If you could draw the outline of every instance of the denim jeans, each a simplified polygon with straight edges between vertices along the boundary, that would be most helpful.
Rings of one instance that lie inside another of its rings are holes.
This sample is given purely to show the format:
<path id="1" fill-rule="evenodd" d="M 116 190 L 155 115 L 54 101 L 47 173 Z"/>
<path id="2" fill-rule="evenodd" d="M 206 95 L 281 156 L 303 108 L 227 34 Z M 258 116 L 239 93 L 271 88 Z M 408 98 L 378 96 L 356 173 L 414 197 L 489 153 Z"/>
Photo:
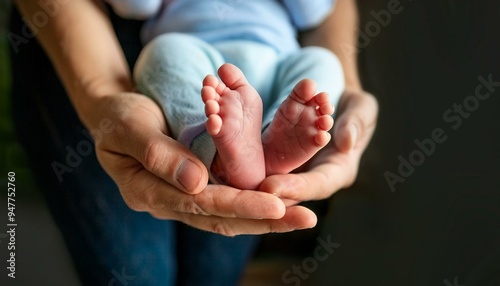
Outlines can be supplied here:
<path id="1" fill-rule="evenodd" d="M 230 238 L 198 230 L 177 222 L 158 220 L 145 213 L 134 212 L 126 206 L 115 184 L 98 163 L 92 141 L 76 114 L 50 62 L 34 38 L 26 32 L 26 27 L 17 11 L 12 11 L 10 32 L 26 39 L 11 48 L 12 90 L 12 105 L 15 125 L 20 141 L 27 153 L 37 184 L 47 201 L 55 221 L 61 231 L 83 285 L 236 285 L 246 263 L 254 250 L 258 236 L 241 236 Z M 142 23 L 120 19 L 110 12 L 110 17 L 131 68 L 141 48 L 138 34 Z"/>

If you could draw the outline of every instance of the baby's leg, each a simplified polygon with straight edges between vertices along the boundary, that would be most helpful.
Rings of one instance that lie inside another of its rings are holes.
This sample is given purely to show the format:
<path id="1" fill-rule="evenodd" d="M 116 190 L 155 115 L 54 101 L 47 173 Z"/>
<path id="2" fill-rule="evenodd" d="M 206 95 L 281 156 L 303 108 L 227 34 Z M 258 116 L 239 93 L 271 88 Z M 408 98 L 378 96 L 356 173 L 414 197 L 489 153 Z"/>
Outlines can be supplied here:
<path id="1" fill-rule="evenodd" d="M 247 81 L 243 74 L 235 65 L 225 64 L 220 67 L 218 73 L 221 81 L 211 74 L 203 80 L 202 98 L 205 103 L 205 108 L 208 119 L 206 123 L 206 130 L 212 136 L 218 151 L 212 167 L 213 173 L 230 185 L 242 189 L 256 189 L 265 177 L 264 157 L 261 140 L 262 112 L 262 101 L 258 93 Z"/>
<path id="2" fill-rule="evenodd" d="M 333 112 L 333 104 L 336 104 L 344 88 L 344 80 L 341 66 L 335 55 L 324 49 L 315 47 L 303 49 L 299 52 L 288 57 L 280 65 L 276 80 L 276 88 L 278 96 L 274 104 L 266 113 L 264 120 L 265 129 L 262 136 L 266 163 L 266 171 L 267 175 L 288 173 L 308 161 L 312 156 L 329 142 L 330 138 L 329 130 L 333 127 L 333 120 L 331 116 Z M 316 94 L 315 82 L 316 82 L 321 93 Z"/>
<path id="3" fill-rule="evenodd" d="M 134 69 L 134 79 L 141 92 L 157 101 L 163 110 L 168 124 L 169 134 L 187 147 L 201 159 L 207 167 L 211 166 L 216 150 L 211 138 L 205 131 L 205 126 L 206 117 L 204 113 L 204 104 L 200 98 L 200 91 L 203 78 L 208 74 L 213 74 L 224 61 L 223 57 L 210 45 L 194 37 L 181 34 L 173 33 L 159 36 L 152 41 L 143 49 Z"/>

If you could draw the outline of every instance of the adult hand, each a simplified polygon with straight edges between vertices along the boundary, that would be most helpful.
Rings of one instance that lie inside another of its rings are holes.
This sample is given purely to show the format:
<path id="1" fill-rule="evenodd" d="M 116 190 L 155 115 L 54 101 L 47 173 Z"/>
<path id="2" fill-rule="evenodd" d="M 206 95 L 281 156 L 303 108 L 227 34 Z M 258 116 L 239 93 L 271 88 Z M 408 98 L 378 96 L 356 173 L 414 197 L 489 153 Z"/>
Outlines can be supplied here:
<path id="1" fill-rule="evenodd" d="M 142 95 L 133 93 L 123 93 L 115 96 L 107 96 L 99 99 L 95 113 L 101 122 L 105 119 L 107 123 L 112 122 L 112 131 L 96 141 L 96 152 L 101 165 L 117 184 L 123 198 L 129 207 L 134 210 L 147 212 L 159 219 L 171 219 L 180 221 L 197 228 L 230 236 L 241 234 L 258 234 L 272 232 L 284 232 L 315 226 L 316 216 L 308 209 L 298 206 L 290 208 L 285 212 L 285 205 L 279 198 L 271 194 L 247 190 L 239 190 L 228 186 L 214 185 L 207 185 L 208 175 L 205 166 L 187 149 L 169 136 L 167 126 L 161 109 L 150 99 Z M 99 122 L 94 121 L 91 126 L 101 126 Z"/>
<path id="2" fill-rule="evenodd" d="M 315 226 L 316 218 L 313 213 L 303 207 L 294 207 L 285 212 L 285 206 L 280 199 L 268 193 L 240 190 L 225 186 L 207 185 L 207 171 L 201 162 L 185 148 L 168 136 L 168 130 L 162 111 L 152 100 L 139 94 L 121 92 L 132 90 L 133 84 L 125 57 L 106 12 L 98 1 L 76 0 L 65 6 L 55 0 L 47 0 L 44 5 L 59 9 L 43 27 L 38 27 L 37 37 L 52 61 L 81 120 L 94 134 L 98 159 L 103 167 L 116 183 L 126 204 L 134 210 L 148 212 L 157 218 L 178 220 L 197 228 L 228 235 L 282 232 Z M 40 1 L 15 1 L 25 18 L 32 19 L 40 12 Z"/>
<path id="3" fill-rule="evenodd" d="M 294 205 L 301 201 L 318 200 L 327 198 L 337 191 L 353 184 L 357 175 L 360 159 L 372 136 L 375 129 L 378 111 L 378 105 L 376 99 L 369 93 L 357 90 L 346 90 L 340 99 L 337 118 L 333 130 L 332 141 L 296 173 L 270 176 L 260 186 L 260 190 L 277 196 L 283 199 L 287 205 Z"/>

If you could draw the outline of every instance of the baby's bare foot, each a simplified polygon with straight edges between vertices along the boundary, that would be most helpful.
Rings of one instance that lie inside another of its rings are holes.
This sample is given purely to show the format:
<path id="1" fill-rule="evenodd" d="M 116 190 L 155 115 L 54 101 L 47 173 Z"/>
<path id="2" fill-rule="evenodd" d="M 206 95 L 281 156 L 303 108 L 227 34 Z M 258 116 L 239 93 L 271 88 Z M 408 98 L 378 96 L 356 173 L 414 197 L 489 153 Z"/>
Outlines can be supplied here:
<path id="1" fill-rule="evenodd" d="M 285 174 L 297 168 L 306 162 L 318 151 L 328 143 L 331 137 L 328 131 L 333 127 L 333 119 L 330 114 L 333 114 L 333 107 L 329 102 L 328 94 L 323 92 L 316 95 L 315 84 L 312 80 L 305 79 L 299 82 L 294 88 L 292 92 L 280 106 L 273 119 L 262 135 L 265 158 L 266 170 L 266 175 L 281 174 Z"/>
<path id="2" fill-rule="evenodd" d="M 205 111 L 207 116 L 206 129 L 213 139 L 218 152 L 212 166 L 212 173 L 225 183 L 241 189 L 256 189 L 265 177 L 265 168 L 263 150 L 261 140 L 262 110 L 262 101 L 256 90 L 249 84 L 241 71 L 232 64 L 223 64 L 218 71 L 221 82 L 215 76 L 209 75 L 203 80 L 202 97 L 205 104 Z"/>

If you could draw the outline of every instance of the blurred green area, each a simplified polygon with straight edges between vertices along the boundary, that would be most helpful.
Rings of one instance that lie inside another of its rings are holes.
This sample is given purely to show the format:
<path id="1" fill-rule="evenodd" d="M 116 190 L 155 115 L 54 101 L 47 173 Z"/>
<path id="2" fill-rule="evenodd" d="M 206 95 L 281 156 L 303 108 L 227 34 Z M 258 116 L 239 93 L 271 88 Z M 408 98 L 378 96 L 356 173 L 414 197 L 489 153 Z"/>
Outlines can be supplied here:
<path id="1" fill-rule="evenodd" d="M 16 197 L 33 198 L 36 194 L 33 177 L 28 167 L 27 158 L 21 146 L 17 141 L 16 135 L 14 129 L 12 119 L 10 95 L 10 84 L 11 80 L 9 68 L 9 54 L 8 49 L 9 42 L 7 37 L 8 33 L 8 27 L 7 27 L 10 3 L 10 1 L 0 0 L 0 182 L 5 182 L 8 172 L 16 172 Z"/>

